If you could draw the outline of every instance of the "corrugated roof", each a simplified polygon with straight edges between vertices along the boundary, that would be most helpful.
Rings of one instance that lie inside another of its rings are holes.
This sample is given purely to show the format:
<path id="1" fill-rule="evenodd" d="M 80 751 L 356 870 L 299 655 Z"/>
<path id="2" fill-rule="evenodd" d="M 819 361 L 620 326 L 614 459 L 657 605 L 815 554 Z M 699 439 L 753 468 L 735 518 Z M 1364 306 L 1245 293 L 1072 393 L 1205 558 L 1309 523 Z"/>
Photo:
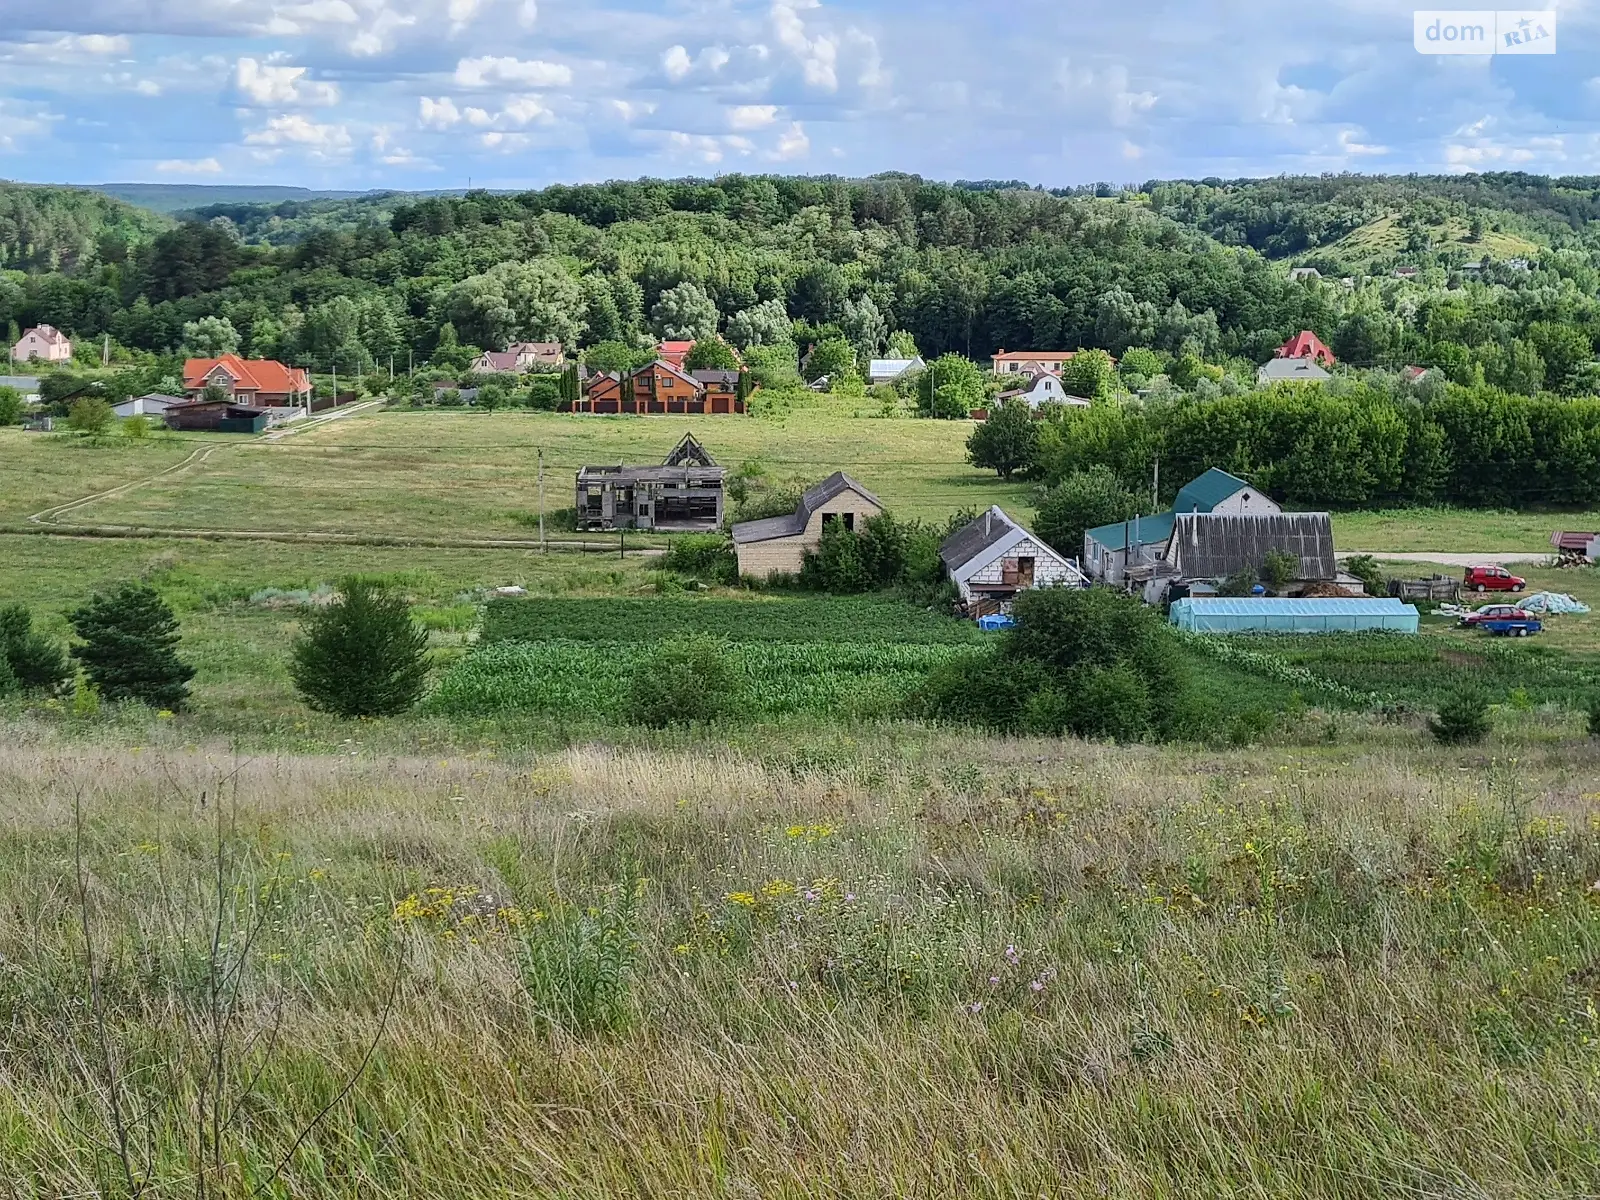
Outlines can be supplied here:
<path id="1" fill-rule="evenodd" d="M 1174 513 L 1169 511 L 1140 517 L 1124 522 L 1117 522 L 1088 530 L 1087 534 L 1091 539 L 1112 551 L 1124 551 L 1127 547 L 1127 541 L 1131 539 L 1137 547 L 1147 546 L 1164 542 L 1170 538 L 1174 524 Z"/>
<path id="2" fill-rule="evenodd" d="M 804 531 L 805 523 L 796 513 L 738 523 L 732 526 L 731 537 L 735 544 L 745 544 L 798 535 Z"/>
<path id="3" fill-rule="evenodd" d="M 1172 541 L 1167 557 L 1183 579 L 1223 579 L 1242 570 L 1260 570 L 1270 550 L 1294 554 L 1301 562 L 1294 578 L 1302 580 L 1332 580 L 1338 575 L 1329 513 L 1256 514 L 1177 513 Z"/>
<path id="4" fill-rule="evenodd" d="M 736 545 L 796 535 L 804 531 L 812 515 L 825 504 L 847 490 L 854 490 L 881 511 L 883 506 L 876 496 L 843 471 L 837 471 L 805 492 L 795 513 L 787 515 L 740 523 L 733 526 L 731 533 Z"/>
<path id="5" fill-rule="evenodd" d="M 1310 359 L 1304 358 L 1275 358 L 1258 368 L 1258 380 L 1268 381 L 1277 380 L 1308 380 L 1319 381 L 1332 378 L 1329 373 Z"/>
<path id="6" fill-rule="evenodd" d="M 1018 526 L 997 505 L 991 508 L 948 537 L 939 547 L 939 556 L 946 567 L 953 570 L 970 561 L 983 551 L 1008 536 Z"/>
<path id="7" fill-rule="evenodd" d="M 1248 482 L 1214 466 L 1181 488 L 1174 503 L 1173 511 L 1178 513 L 1193 512 L 1211 512 L 1216 505 L 1242 489 L 1252 487 Z"/>

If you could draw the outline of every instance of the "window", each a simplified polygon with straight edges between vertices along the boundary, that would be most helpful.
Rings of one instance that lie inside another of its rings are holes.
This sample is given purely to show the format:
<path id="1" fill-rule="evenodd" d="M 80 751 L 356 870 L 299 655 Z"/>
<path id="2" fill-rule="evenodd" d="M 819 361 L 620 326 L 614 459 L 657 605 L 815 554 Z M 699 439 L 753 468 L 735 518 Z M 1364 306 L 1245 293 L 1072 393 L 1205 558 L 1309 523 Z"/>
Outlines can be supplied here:
<path id="1" fill-rule="evenodd" d="M 854 531 L 855 525 L 855 515 L 852 511 L 842 514 L 844 526 L 847 530 Z"/>

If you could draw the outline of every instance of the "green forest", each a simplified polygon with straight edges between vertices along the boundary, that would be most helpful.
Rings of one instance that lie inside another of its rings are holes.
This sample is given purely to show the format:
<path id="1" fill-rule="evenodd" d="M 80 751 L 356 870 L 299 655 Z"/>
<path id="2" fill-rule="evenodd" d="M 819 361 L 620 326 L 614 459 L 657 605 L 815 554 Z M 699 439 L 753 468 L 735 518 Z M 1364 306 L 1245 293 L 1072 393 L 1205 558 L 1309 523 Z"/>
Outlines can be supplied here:
<path id="1" fill-rule="evenodd" d="M 732 342 L 771 395 L 823 374 L 848 387 L 875 354 L 916 352 L 945 364 L 914 407 L 923 415 L 961 417 L 1000 390 L 986 363 L 996 348 L 1104 349 L 1118 364 L 1085 362 L 1076 387 L 1099 402 L 1089 414 L 1059 415 L 1004 468 L 1050 480 L 1092 461 L 1109 463 L 1132 484 L 1164 453 L 1175 477 L 1194 463 L 1258 473 L 1276 493 L 1307 502 L 1356 505 L 1427 501 L 1589 503 L 1599 494 L 1600 180 L 1510 174 L 1179 181 L 1047 191 L 1017 182 L 935 183 L 902 174 L 859 179 L 740 176 L 551 187 L 523 193 L 412 197 L 394 194 L 212 204 L 167 218 L 92 192 L 26 187 L 0 188 L 0 318 L 17 330 L 44 321 L 109 350 L 131 386 L 171 376 L 174 355 L 233 350 L 347 375 L 421 368 L 427 380 L 461 375 L 476 352 L 520 340 L 561 340 L 597 365 L 613 365 L 664 337 Z M 1334 380 L 1310 390 L 1258 389 L 1254 368 L 1300 329 L 1314 330 L 1340 357 Z"/>

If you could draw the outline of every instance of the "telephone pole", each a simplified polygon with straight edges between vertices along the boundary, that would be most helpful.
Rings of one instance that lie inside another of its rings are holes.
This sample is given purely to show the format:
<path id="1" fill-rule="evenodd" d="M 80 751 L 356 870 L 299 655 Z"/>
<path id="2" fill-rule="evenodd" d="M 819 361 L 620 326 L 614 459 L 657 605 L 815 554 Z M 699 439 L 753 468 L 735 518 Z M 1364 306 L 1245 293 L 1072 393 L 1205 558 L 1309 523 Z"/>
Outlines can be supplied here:
<path id="1" fill-rule="evenodd" d="M 538 499 L 539 537 L 541 553 L 547 553 L 544 518 L 545 518 L 544 483 L 543 464 L 543 452 L 541 447 L 538 451 Z"/>
<path id="2" fill-rule="evenodd" d="M 1153 511 L 1159 511 L 1160 507 L 1159 500 L 1159 453 L 1154 458 L 1152 493 L 1152 505 Z"/>

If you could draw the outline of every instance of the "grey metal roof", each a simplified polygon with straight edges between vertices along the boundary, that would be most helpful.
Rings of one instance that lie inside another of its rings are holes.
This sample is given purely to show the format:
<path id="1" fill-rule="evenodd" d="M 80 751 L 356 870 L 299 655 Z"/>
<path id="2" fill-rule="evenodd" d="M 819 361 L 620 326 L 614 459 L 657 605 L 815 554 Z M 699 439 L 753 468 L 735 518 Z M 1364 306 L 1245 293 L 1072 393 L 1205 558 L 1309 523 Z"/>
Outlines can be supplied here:
<path id="1" fill-rule="evenodd" d="M 579 484 L 607 482 L 617 483 L 658 482 L 681 483 L 720 483 L 726 475 L 726 469 L 721 467 L 661 466 L 592 466 L 581 467 L 577 477 Z"/>
<path id="2" fill-rule="evenodd" d="M 947 568 L 953 570 L 970 561 L 983 551 L 1008 536 L 1017 526 L 998 506 L 994 506 L 944 540 L 939 547 L 940 558 Z"/>
<path id="3" fill-rule="evenodd" d="M 705 368 L 695 370 L 690 373 L 694 379 L 702 383 L 712 383 L 737 384 L 740 372 L 738 370 Z"/>
<path id="4" fill-rule="evenodd" d="M 843 471 L 837 471 L 805 492 L 795 513 L 735 524 L 730 531 L 735 544 L 743 544 L 797 535 L 806 529 L 812 515 L 831 500 L 848 490 L 854 490 L 881 511 L 883 506 L 876 496 Z"/>
<path id="5" fill-rule="evenodd" d="M 1275 358 L 1258 368 L 1258 380 L 1266 381 L 1283 380 L 1326 380 L 1331 378 L 1331 374 L 1308 358 Z"/>
<path id="6" fill-rule="evenodd" d="M 1330 514 L 1324 512 L 1247 515 L 1203 513 L 1177 513 L 1168 557 L 1183 578 L 1220 579 L 1245 569 L 1260 570 L 1268 551 L 1275 550 L 1297 555 L 1301 562 L 1295 578 L 1306 580 L 1334 580 L 1337 574 Z"/>

